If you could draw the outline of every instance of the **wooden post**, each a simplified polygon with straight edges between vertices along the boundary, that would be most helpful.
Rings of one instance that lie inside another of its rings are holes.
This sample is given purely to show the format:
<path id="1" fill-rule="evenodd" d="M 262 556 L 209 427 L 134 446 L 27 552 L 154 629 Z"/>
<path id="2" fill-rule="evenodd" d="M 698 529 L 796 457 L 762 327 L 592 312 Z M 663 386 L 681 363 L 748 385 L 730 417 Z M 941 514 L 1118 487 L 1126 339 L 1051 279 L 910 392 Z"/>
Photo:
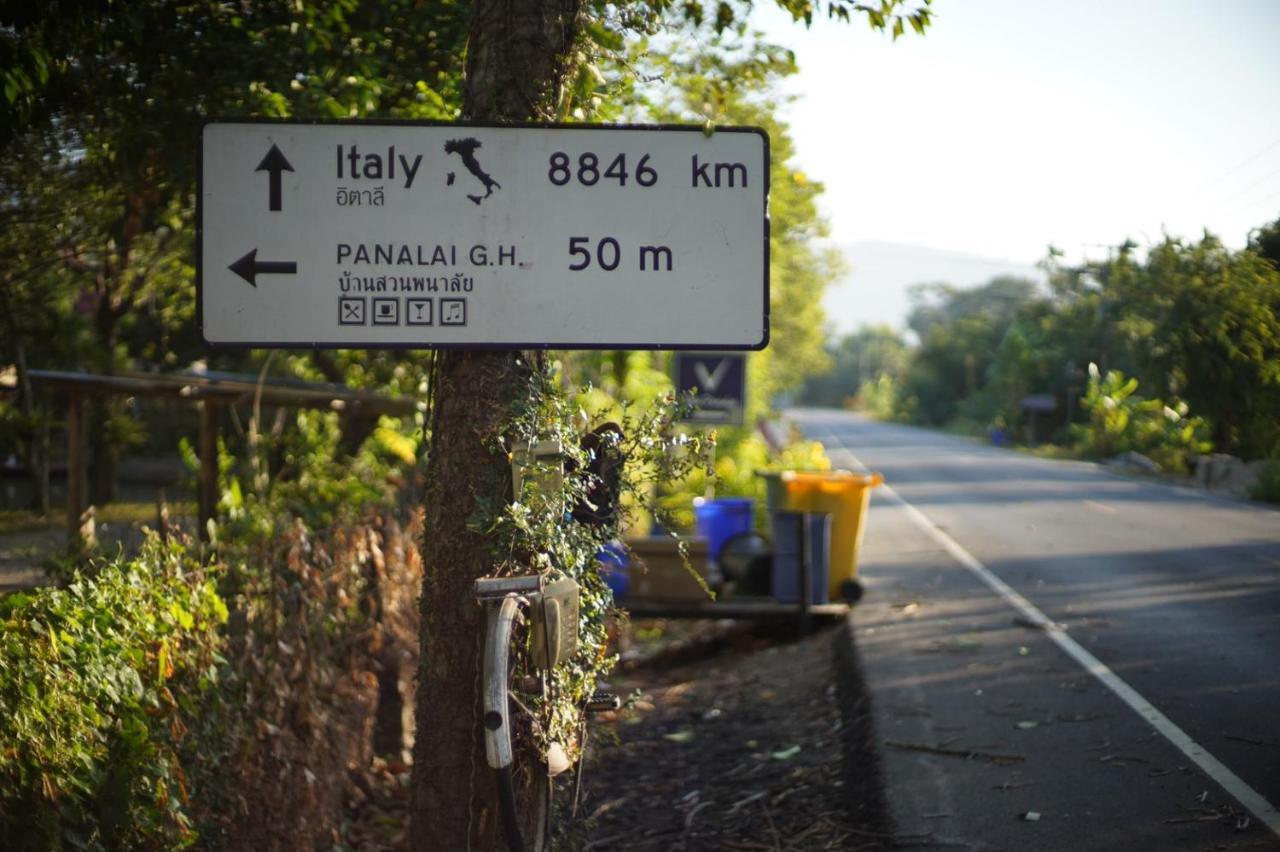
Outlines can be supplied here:
<path id="1" fill-rule="evenodd" d="M 798 614 L 798 629 L 801 636 L 809 635 L 811 625 L 810 610 L 813 592 L 811 571 L 814 557 L 811 546 L 812 514 L 805 512 L 800 515 L 800 575 L 799 580 L 800 602 Z"/>
<path id="2" fill-rule="evenodd" d="M 47 400 L 39 407 L 39 424 L 35 442 L 36 450 L 33 454 L 32 465 L 32 482 L 35 507 L 42 517 L 48 517 L 51 509 L 50 442 L 50 414 Z"/>
<path id="3" fill-rule="evenodd" d="M 200 468 L 198 484 L 198 533 L 201 541 L 209 542 L 209 521 L 213 519 L 218 498 L 218 434 L 221 406 L 214 401 L 206 399 L 200 403 L 200 424 L 198 442 L 198 454 L 200 462 Z"/>
<path id="4" fill-rule="evenodd" d="M 156 529 L 161 540 L 167 542 L 169 538 L 170 530 L 170 518 L 165 489 L 161 488 L 157 490 L 156 499 L 156 507 L 157 511 L 156 522 Z"/>
<path id="5" fill-rule="evenodd" d="M 95 535 L 92 507 L 87 506 L 87 478 L 84 401 L 80 393 L 72 391 L 68 398 L 67 430 L 68 450 L 67 479 L 67 513 L 68 547 L 71 551 L 93 546 Z"/>

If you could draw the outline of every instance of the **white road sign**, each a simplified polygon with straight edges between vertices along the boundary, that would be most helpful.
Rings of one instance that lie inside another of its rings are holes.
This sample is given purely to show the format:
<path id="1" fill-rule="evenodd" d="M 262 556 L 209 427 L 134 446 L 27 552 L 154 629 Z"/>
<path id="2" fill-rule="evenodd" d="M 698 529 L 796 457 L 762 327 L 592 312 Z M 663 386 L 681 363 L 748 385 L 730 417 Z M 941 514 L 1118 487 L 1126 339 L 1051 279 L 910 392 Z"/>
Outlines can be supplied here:
<path id="1" fill-rule="evenodd" d="M 369 123 L 210 122 L 203 127 L 199 200 L 199 311 L 204 338 L 212 345 L 265 347 L 420 347 L 757 349 L 768 341 L 768 138 L 753 128 L 722 128 L 710 135 L 691 127 L 496 126 Z"/>

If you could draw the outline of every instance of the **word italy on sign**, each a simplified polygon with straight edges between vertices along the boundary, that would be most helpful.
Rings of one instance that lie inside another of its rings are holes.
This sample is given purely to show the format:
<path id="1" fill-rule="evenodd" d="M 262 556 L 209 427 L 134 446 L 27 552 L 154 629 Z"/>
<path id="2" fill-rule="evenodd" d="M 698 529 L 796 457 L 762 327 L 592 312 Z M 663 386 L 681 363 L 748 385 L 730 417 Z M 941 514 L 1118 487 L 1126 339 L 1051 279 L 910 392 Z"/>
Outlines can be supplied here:
<path id="1" fill-rule="evenodd" d="M 198 309 L 204 338 L 212 345 L 260 347 L 409 348 L 653 348 L 739 350 L 763 348 L 768 342 L 768 138 L 759 129 L 652 126 L 501 126 L 419 123 L 210 121 L 203 127 L 200 152 Z"/>

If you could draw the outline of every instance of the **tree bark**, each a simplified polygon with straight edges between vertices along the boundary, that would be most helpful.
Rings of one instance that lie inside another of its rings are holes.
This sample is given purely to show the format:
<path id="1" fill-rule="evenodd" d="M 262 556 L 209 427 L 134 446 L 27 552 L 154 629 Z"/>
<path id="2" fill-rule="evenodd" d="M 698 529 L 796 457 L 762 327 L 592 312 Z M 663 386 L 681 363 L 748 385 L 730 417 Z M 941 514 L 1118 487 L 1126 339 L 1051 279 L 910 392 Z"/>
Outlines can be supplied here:
<path id="1" fill-rule="evenodd" d="M 50 508 L 48 446 L 48 425 L 44 417 L 37 417 L 37 405 L 28 370 L 25 345 L 18 328 L 14 305 L 10 295 L 11 280 L 6 275 L 0 288 L 7 327 L 13 345 L 21 410 L 31 431 L 24 444 L 24 453 L 32 490 L 31 507 L 43 517 L 48 515 Z"/>
<path id="2" fill-rule="evenodd" d="M 532 119 L 551 120 L 556 118 L 563 83 L 571 68 L 570 55 L 579 31 L 582 0 L 479 0 L 475 5 L 469 37 L 464 98 L 464 116 L 474 120 L 520 121 Z"/>
<path id="3" fill-rule="evenodd" d="M 118 493 L 117 475 L 119 464 L 120 448 L 112 443 L 108 434 L 107 425 L 111 418 L 119 414 L 119 406 L 114 396 L 93 396 L 89 403 L 90 416 L 88 421 L 90 477 L 90 504 L 99 508 L 113 501 Z M 94 319 L 94 326 L 99 348 L 99 371 L 104 375 L 113 375 L 115 370 L 114 353 L 117 341 L 117 327 L 122 314 L 112 306 L 112 287 L 103 284 Z M 111 272 L 104 270 L 101 277 L 107 281 L 111 280 Z"/>
<path id="4" fill-rule="evenodd" d="M 493 774 L 485 762 L 478 691 L 483 612 L 474 597 L 473 579 L 491 573 L 494 562 L 483 535 L 467 523 L 482 501 L 498 507 L 506 496 L 511 471 L 506 456 L 494 448 L 516 400 L 528 393 L 528 369 L 515 352 L 458 352 L 444 357 L 432 390 L 437 408 L 428 463 L 422 555 L 424 565 L 421 610 L 420 661 L 416 696 L 412 828 L 412 849 L 496 849 L 497 803 Z"/>
<path id="5" fill-rule="evenodd" d="M 526 402 L 532 390 L 530 360 L 517 352 L 441 352 L 432 394 L 435 404 L 428 460 L 422 552 L 424 575 L 421 601 L 421 652 L 416 700 L 411 846 L 414 850 L 499 849 L 496 783 L 484 757 L 479 685 L 483 614 L 473 595 L 474 580 L 491 572 L 495 562 L 483 534 L 468 523 L 486 505 L 490 512 L 501 506 L 509 494 L 510 466 L 497 441 L 514 411 Z M 477 0 L 470 29 L 463 115 L 472 120 L 511 121 L 553 118 L 579 25 L 582 0 Z"/>

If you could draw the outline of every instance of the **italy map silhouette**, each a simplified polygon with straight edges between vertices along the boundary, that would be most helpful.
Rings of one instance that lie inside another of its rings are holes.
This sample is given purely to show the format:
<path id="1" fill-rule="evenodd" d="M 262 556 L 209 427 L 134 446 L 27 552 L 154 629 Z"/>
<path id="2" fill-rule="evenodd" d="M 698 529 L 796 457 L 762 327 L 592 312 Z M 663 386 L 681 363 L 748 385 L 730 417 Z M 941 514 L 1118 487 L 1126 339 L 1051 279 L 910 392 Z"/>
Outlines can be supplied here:
<path id="1" fill-rule="evenodd" d="M 480 180 L 486 190 L 484 196 L 468 194 L 468 198 L 478 205 L 486 198 L 493 194 L 494 189 L 500 189 L 501 185 L 482 169 L 475 155 L 476 150 L 481 147 L 481 143 L 475 138 L 461 138 L 447 141 L 445 145 L 445 153 L 459 155 L 464 165 L 470 173 Z"/>

